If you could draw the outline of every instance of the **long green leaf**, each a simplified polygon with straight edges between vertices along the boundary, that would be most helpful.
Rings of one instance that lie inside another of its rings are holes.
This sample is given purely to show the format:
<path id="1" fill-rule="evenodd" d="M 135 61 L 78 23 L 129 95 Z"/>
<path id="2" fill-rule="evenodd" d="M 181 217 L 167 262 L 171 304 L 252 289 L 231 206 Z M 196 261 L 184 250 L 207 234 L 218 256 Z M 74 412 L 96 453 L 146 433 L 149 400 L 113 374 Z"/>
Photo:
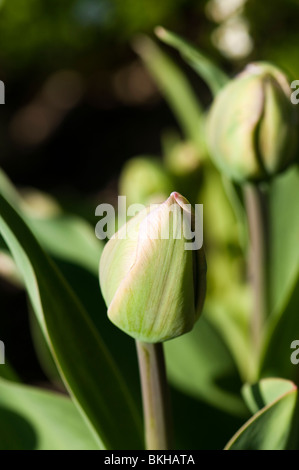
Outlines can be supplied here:
<path id="1" fill-rule="evenodd" d="M 156 30 L 156 34 L 162 41 L 178 50 L 187 63 L 192 67 L 207 84 L 210 88 L 214 96 L 218 93 L 229 80 L 226 74 L 213 62 L 193 46 L 177 35 L 159 26 Z"/>
<path id="2" fill-rule="evenodd" d="M 23 276 L 30 299 L 59 370 L 65 383 L 75 402 L 95 432 L 102 447 L 113 449 L 118 448 L 134 448 L 142 446 L 139 431 L 139 420 L 126 386 L 102 341 L 84 309 L 68 285 L 55 266 L 44 252 L 22 219 L 0 193 L 0 231 L 8 246 Z"/>
<path id="3" fill-rule="evenodd" d="M 35 218 L 27 210 L 17 190 L 4 172 L 0 168 L 0 190 L 10 204 L 17 208 L 34 234 L 38 241 L 55 262 L 61 272 L 79 299 L 105 343 L 114 345 L 110 352 L 126 379 L 133 398 L 141 413 L 141 402 L 139 377 L 135 345 L 129 337 L 123 333 L 107 320 L 107 309 L 101 294 L 99 297 L 98 265 L 103 243 L 95 238 L 94 230 L 83 219 L 62 213 L 58 213 L 55 217 Z M 36 352 L 41 365 L 47 376 L 52 380 L 58 381 L 58 374 L 55 370 L 52 358 L 34 314 L 30 316 L 32 326 L 31 331 Z M 6 277 L 18 285 L 22 285 L 22 280 L 7 248 L 0 235 L 0 256 L 4 249 L 5 256 L 9 255 L 9 265 L 12 264 L 13 269 L 6 273 Z"/>
<path id="4" fill-rule="evenodd" d="M 203 118 L 203 110 L 187 79 L 181 69 L 152 41 L 148 38 L 144 36 L 135 41 L 134 45 L 136 51 L 140 56 L 144 63 L 171 107 L 187 138 L 198 144 L 202 150 L 204 144 L 202 120 Z"/>
<path id="5" fill-rule="evenodd" d="M 16 384 L 0 379 L 0 450 L 93 450 L 100 449 L 93 434 L 70 399 L 52 392 L 43 391 L 32 387 Z"/>

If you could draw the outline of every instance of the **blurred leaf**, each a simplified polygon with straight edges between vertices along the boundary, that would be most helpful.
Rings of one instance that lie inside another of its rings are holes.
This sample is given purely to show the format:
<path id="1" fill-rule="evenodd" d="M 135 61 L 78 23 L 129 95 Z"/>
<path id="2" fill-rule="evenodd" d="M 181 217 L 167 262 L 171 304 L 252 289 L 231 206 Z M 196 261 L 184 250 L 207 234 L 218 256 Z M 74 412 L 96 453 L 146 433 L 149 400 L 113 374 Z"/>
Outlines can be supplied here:
<path id="1" fill-rule="evenodd" d="M 207 84 L 210 88 L 214 96 L 218 93 L 221 89 L 229 80 L 227 76 L 220 68 L 197 49 L 186 41 L 175 34 L 159 26 L 156 30 L 156 34 L 162 41 L 178 50 L 184 59 L 199 75 Z"/>
<path id="2" fill-rule="evenodd" d="M 271 236 L 269 269 L 270 285 L 270 306 L 272 314 L 268 321 L 260 365 L 261 373 L 268 375 L 279 375 L 295 380 L 298 376 L 296 365 L 292 364 L 290 358 L 292 351 L 290 347 L 293 340 L 299 338 L 298 306 L 299 302 L 299 252 L 298 248 L 299 240 L 299 170 L 295 167 L 274 181 L 269 192 L 270 224 L 270 232 Z"/>
<path id="3" fill-rule="evenodd" d="M 0 364 L 0 377 L 10 381 L 17 382 L 19 382 L 19 378 L 17 374 L 14 370 L 13 368 L 8 361 L 6 357 L 5 358 L 5 364 Z M 0 338 L 1 340 L 1 336 Z"/>
<path id="4" fill-rule="evenodd" d="M 34 217 L 27 208 L 18 192 L 4 172 L 0 168 L 0 190 L 4 197 L 11 205 L 19 210 L 41 245 L 52 255 L 56 257 L 82 266 L 94 273 L 97 275 L 100 256 L 104 243 L 96 239 L 94 232 L 89 224 L 84 220 L 78 217 L 67 215 L 62 213 L 49 217 Z"/>
<path id="5" fill-rule="evenodd" d="M 208 316 L 209 320 L 222 339 L 229 351 L 239 372 L 242 382 L 255 379 L 256 375 L 256 365 L 252 352 L 252 348 L 250 335 L 248 311 L 248 305 L 250 302 L 246 290 L 242 291 L 239 286 L 232 286 L 228 296 L 223 296 L 223 301 L 219 298 L 208 297 L 206 301 L 206 307 L 208 311 Z M 235 301 L 235 306 L 233 303 L 233 298 Z"/>
<path id="6" fill-rule="evenodd" d="M 269 231 L 271 239 L 270 248 L 269 277 L 270 275 L 270 311 L 277 315 L 281 315 L 292 285 L 294 286 L 294 281 L 299 271 L 299 189 L 299 170 L 298 166 L 294 166 L 289 171 L 274 179 L 269 188 L 269 213 L 270 224 Z"/>
<path id="7" fill-rule="evenodd" d="M 207 319 L 206 312 L 202 316 L 192 331 L 186 335 L 165 343 L 166 360 L 168 373 L 171 383 L 177 388 L 185 393 L 203 400 L 216 407 L 229 412 L 235 415 L 246 415 L 246 408 L 239 392 L 241 386 L 241 382 L 235 365 L 232 357 L 227 347 L 222 338 L 214 327 Z"/>
<path id="8" fill-rule="evenodd" d="M 19 269 L 23 275 L 32 304 L 62 377 L 75 402 L 86 417 L 93 430 L 96 434 L 102 447 L 112 448 L 135 448 L 140 445 L 139 422 L 135 408 L 125 383 L 119 373 L 110 355 L 84 309 L 55 266 L 43 251 L 26 225 L 20 217 L 4 198 L 0 194 L 0 230 L 15 259 Z"/>
<path id="9" fill-rule="evenodd" d="M 0 379 L 0 450 L 31 450 L 35 449 L 42 450 L 83 450 L 87 449 L 92 450 L 99 449 L 94 436 L 76 408 L 69 398 L 56 394 L 39 390 L 35 388 L 22 385 L 13 384 L 4 380 Z"/>
<path id="10" fill-rule="evenodd" d="M 291 355 L 293 351 L 291 348 L 291 343 L 299 338 L 298 306 L 299 304 L 299 272 L 293 287 L 291 285 L 290 294 L 285 307 L 280 315 L 271 319 L 266 332 L 266 336 L 261 357 L 260 372 L 261 375 L 282 375 L 289 379 L 298 380 L 298 365 L 291 363 Z"/>
<path id="11" fill-rule="evenodd" d="M 1 192 L 12 205 L 17 205 L 18 207 L 21 202 L 21 201 L 20 197 L 17 191 L 7 176 L 1 168 L 0 169 L 0 184 Z"/>
<path id="12" fill-rule="evenodd" d="M 239 242 L 240 246 L 245 254 L 248 244 L 248 233 L 247 216 L 243 196 L 243 192 L 241 187 L 236 183 L 222 175 L 223 188 L 234 212 L 237 223 L 238 232 L 239 236 Z"/>
<path id="13" fill-rule="evenodd" d="M 210 321 L 230 351 L 238 368 L 243 381 L 250 381 L 255 378 L 256 368 L 251 351 L 250 332 L 250 292 L 244 274 L 245 270 L 243 253 L 239 243 L 238 230 L 239 225 L 236 216 L 224 188 L 224 184 L 220 174 L 210 163 L 206 162 L 204 166 L 203 181 L 200 190 L 199 200 L 204 206 L 204 224 L 204 236 L 208 267 L 207 274 L 207 293 L 206 308 Z M 239 224 L 243 224 L 241 218 Z"/>
<path id="14" fill-rule="evenodd" d="M 0 276 L 16 287 L 21 288 L 23 287 L 23 281 L 19 273 L 15 263 L 10 254 L 4 241 L 0 235 Z"/>
<path id="15" fill-rule="evenodd" d="M 249 414 L 248 412 L 245 418 L 244 413 L 240 416 L 222 410 L 215 406 L 208 404 L 206 400 L 202 400 L 198 397 L 192 396 L 188 393 L 184 393 L 176 387 L 171 387 L 171 401 L 174 412 L 174 426 L 175 442 L 174 449 L 187 450 L 193 449 L 200 450 L 211 450 L 222 449 L 234 433 L 243 423 Z"/>
<path id="16" fill-rule="evenodd" d="M 251 405 L 259 408 L 255 415 L 245 423 L 227 444 L 226 449 L 231 450 L 273 450 L 298 449 L 297 416 L 297 387 L 291 382 L 276 379 L 266 382 L 262 381 L 255 385 L 251 386 L 251 390 L 245 388 L 245 394 L 250 401 Z"/>
<path id="17" fill-rule="evenodd" d="M 179 67 L 152 41 L 147 37 L 143 36 L 135 40 L 134 44 L 136 52 L 140 55 L 145 65 L 156 82 L 161 92 L 171 107 L 187 138 L 198 144 L 202 148 L 204 144 L 203 129 L 202 123 L 203 111 L 197 97 L 190 86 L 189 82 Z"/>
<path id="18" fill-rule="evenodd" d="M 70 261 L 87 269 L 98 275 L 98 269 L 100 257 L 103 247 L 103 243 L 96 239 L 95 234 L 88 223 L 78 217 L 63 214 L 59 216 L 43 219 L 28 219 L 28 224 L 39 242 L 47 252 L 59 259 Z"/>
<path id="19" fill-rule="evenodd" d="M 208 245 L 230 245 L 233 243 L 239 246 L 238 231 L 238 221 L 232 207 L 231 202 L 225 190 L 223 179 L 220 174 L 210 162 L 206 162 L 204 166 L 204 174 L 203 183 L 200 188 L 200 200 L 204 205 L 204 227 L 206 240 Z"/>

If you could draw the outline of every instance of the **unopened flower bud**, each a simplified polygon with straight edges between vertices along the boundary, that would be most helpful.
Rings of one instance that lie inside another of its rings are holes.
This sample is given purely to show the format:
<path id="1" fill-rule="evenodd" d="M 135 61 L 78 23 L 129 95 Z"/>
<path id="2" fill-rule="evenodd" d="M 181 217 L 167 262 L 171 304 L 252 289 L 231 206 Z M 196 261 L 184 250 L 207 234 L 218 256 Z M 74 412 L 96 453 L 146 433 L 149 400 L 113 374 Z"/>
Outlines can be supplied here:
<path id="1" fill-rule="evenodd" d="M 206 275 L 206 266 L 203 248 L 195 250 L 186 249 L 186 234 L 197 225 L 194 220 L 195 215 L 186 199 L 177 193 L 172 193 L 164 203 L 145 208 L 120 229 L 110 240 L 105 247 L 100 262 L 100 282 L 102 293 L 108 308 L 108 316 L 113 323 L 135 339 L 145 342 L 161 342 L 174 338 L 191 330 L 200 314 L 205 296 Z"/>
<path id="2" fill-rule="evenodd" d="M 172 189 L 172 183 L 167 173 L 163 167 L 161 162 L 156 158 L 146 157 L 136 157 L 129 160 L 124 167 L 120 177 L 120 185 L 119 189 L 121 194 L 126 196 L 128 205 L 136 203 L 145 204 L 163 202 Z"/>
<path id="3" fill-rule="evenodd" d="M 170 172 L 176 176 L 180 177 L 184 177 L 192 175 L 195 173 L 197 173 L 201 165 L 201 157 L 197 148 L 193 143 L 187 141 L 176 143 L 172 150 L 165 157 L 165 161 L 166 165 Z"/>
<path id="4" fill-rule="evenodd" d="M 204 158 L 203 155 L 193 143 L 188 141 L 183 141 L 175 144 L 167 154 L 166 152 L 164 159 L 166 167 L 171 176 L 178 191 L 186 195 L 192 203 L 197 200 L 199 184 L 201 176 L 202 162 Z"/>
<path id="5" fill-rule="evenodd" d="M 282 171 L 292 162 L 296 150 L 297 118 L 297 109 L 291 102 L 291 88 L 285 75 L 279 68 L 264 62 L 248 64 L 245 70 L 223 88 L 215 99 L 209 112 L 207 124 L 207 141 L 211 156 L 220 170 L 235 180 L 264 180 Z"/>

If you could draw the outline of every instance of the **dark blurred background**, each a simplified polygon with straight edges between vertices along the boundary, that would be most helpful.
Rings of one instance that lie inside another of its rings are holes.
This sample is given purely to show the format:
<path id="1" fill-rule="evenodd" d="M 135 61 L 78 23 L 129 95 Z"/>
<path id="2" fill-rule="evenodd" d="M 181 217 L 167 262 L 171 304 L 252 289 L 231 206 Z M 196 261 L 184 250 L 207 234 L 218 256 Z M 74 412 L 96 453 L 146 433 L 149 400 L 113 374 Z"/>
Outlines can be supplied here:
<path id="1" fill-rule="evenodd" d="M 173 116 L 149 76 L 133 51 L 132 42 L 136 35 L 145 33 L 153 37 L 153 28 L 160 24 L 178 33 L 198 45 L 204 53 L 212 57 L 232 75 L 250 60 L 273 60 L 299 78 L 298 43 L 298 26 L 299 2 L 295 0 L 277 0 L 270 3 L 253 0 L 162 0 L 54 0 L 46 2 L 42 0 L 0 0 L 1 47 L 0 52 L 0 78 L 6 84 L 6 105 L 1 107 L 0 136 L 0 165 L 16 184 L 35 187 L 52 192 L 88 196 L 115 183 L 123 162 L 130 157 L 143 153 L 160 154 L 160 135 L 163 128 L 176 126 Z M 210 97 L 203 83 L 185 67 L 197 93 L 203 103 L 208 104 Z M 167 51 L 181 63 L 175 52 Z"/>
<path id="2" fill-rule="evenodd" d="M 71 202 L 77 204 L 76 212 L 80 211 L 80 204 L 90 204 L 90 221 L 94 216 L 94 209 L 97 204 L 117 193 L 117 180 L 123 164 L 128 158 L 141 154 L 161 154 L 161 132 L 166 128 L 178 128 L 171 111 L 131 46 L 137 35 L 146 34 L 154 38 L 154 26 L 162 25 L 191 41 L 232 76 L 251 60 L 270 60 L 285 68 L 294 78 L 299 79 L 299 60 L 298 55 L 299 33 L 298 25 L 299 0 L 275 0 L 268 2 L 253 0 L 64 0 L 0 0 L 0 79 L 4 81 L 6 89 L 6 104 L 1 106 L 0 129 L 0 166 L 18 187 L 34 187 L 52 194 L 72 210 Z M 15 320 L 5 328 L 13 328 L 14 341 L 21 346 L 11 360 L 27 381 L 35 381 L 37 376 L 34 353 L 27 341 L 29 335 L 27 322 L 21 319 L 26 295 L 1 281 L 1 312 L 12 311 Z M 175 51 L 160 45 L 182 66 L 202 103 L 207 107 L 212 99 L 204 83 L 185 65 Z M 26 355 L 18 354 L 21 349 L 26 349 Z"/>

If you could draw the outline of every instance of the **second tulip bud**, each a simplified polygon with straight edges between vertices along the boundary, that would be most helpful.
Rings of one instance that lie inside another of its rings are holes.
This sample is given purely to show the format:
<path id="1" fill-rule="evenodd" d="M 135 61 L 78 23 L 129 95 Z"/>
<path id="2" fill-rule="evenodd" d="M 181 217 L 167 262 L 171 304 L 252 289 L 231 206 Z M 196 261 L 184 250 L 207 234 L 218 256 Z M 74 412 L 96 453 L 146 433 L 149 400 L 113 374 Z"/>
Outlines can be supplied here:
<path id="1" fill-rule="evenodd" d="M 219 169 L 235 180 L 260 180 L 267 179 L 285 169 L 292 161 L 296 151 L 297 125 L 297 111 L 291 101 L 291 90 L 286 75 L 278 68 L 268 63 L 262 62 L 248 64 L 245 70 L 227 84 L 216 97 L 209 112 L 207 124 L 207 138 L 209 150 L 212 157 Z"/>

